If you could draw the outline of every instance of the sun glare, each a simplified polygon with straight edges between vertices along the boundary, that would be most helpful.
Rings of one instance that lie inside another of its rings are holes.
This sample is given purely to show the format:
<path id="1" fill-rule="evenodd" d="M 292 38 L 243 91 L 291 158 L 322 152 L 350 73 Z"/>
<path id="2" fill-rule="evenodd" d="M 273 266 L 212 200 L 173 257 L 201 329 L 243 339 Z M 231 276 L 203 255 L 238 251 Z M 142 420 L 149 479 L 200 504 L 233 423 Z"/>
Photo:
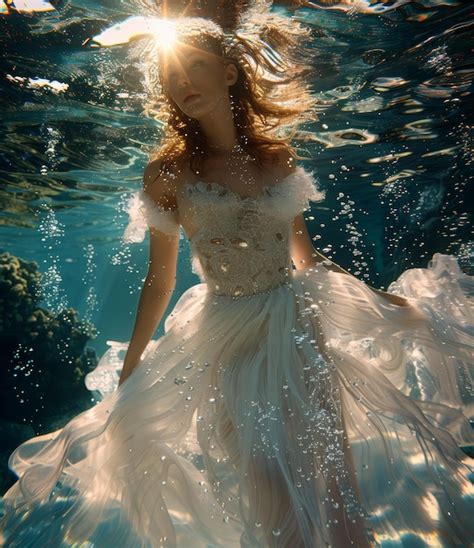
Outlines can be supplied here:
<path id="1" fill-rule="evenodd" d="M 155 40 L 157 40 L 162 48 L 165 50 L 170 50 L 176 42 L 177 37 L 177 33 L 175 27 L 170 23 L 166 21 L 156 21 L 153 26 L 153 33 Z"/>
<path id="2" fill-rule="evenodd" d="M 168 50 L 172 48 L 177 39 L 177 32 L 175 27 L 171 21 L 136 16 L 114 25 L 92 38 L 93 45 L 98 45 L 104 47 L 108 47 L 121 44 L 125 44 L 135 39 L 144 35 L 151 35 L 153 38 L 163 49 Z"/>

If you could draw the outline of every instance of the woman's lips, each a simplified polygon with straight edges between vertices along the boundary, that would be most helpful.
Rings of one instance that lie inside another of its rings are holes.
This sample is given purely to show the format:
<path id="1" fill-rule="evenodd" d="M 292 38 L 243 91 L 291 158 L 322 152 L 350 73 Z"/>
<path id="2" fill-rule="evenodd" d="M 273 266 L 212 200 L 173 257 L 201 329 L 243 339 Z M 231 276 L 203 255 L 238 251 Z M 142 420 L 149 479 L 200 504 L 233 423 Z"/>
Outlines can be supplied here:
<path id="1" fill-rule="evenodd" d="M 186 103 L 190 101 L 191 100 L 198 98 L 201 95 L 197 94 L 193 94 L 191 95 L 190 95 L 186 98 L 185 98 L 184 102 Z"/>

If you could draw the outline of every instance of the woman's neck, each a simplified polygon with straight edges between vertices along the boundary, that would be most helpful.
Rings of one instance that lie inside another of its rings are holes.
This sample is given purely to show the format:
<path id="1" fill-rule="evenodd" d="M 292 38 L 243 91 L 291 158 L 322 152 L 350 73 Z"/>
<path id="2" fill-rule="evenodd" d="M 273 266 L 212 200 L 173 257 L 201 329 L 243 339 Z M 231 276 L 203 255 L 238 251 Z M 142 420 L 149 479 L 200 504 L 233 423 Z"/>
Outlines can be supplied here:
<path id="1" fill-rule="evenodd" d="M 211 151 L 222 152 L 232 152 L 239 143 L 239 136 L 234 123 L 231 108 L 225 109 L 222 108 L 211 113 L 207 116 L 199 120 L 199 123 L 206 139 L 208 147 Z"/>

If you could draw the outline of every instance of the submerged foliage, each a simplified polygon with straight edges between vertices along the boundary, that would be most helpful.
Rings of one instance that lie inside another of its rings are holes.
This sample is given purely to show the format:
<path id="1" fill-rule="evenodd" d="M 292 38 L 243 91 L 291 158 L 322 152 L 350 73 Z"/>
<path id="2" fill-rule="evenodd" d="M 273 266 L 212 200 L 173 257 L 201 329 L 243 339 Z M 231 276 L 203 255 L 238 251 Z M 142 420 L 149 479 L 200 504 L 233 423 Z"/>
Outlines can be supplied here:
<path id="1" fill-rule="evenodd" d="M 91 323 L 79 320 L 77 311 L 73 308 L 63 309 L 57 314 L 39 306 L 41 299 L 41 275 L 36 262 L 28 262 L 7 252 L 0 255 L 0 350 L 2 365 L 0 372 L 0 415 L 9 421 L 24 422 L 26 417 L 31 417 L 31 425 L 40 427 L 44 419 L 58 414 L 58 410 L 67 402 L 76 400 L 88 394 L 83 381 L 84 376 L 97 364 L 95 352 L 86 346 L 89 340 L 96 336 L 96 329 Z"/>

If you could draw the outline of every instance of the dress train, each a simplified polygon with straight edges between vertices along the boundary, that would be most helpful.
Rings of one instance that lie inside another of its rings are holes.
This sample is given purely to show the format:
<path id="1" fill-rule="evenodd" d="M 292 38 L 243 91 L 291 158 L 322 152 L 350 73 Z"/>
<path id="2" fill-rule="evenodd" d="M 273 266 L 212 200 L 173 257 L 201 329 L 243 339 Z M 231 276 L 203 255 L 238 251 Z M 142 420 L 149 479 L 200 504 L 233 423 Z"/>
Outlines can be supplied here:
<path id="1" fill-rule="evenodd" d="M 182 546 L 294 546 L 291 539 L 300 538 L 303 546 L 324 546 L 330 542 L 328 523 L 342 499 L 346 519 L 363 519 L 374 532 L 375 544 L 401 545 L 410 538 L 425 546 L 468 546 L 474 537 L 469 459 L 458 446 L 472 444 L 472 430 L 466 416 L 472 412 L 473 318 L 473 278 L 460 272 L 454 257 L 436 253 L 427 268 L 406 270 L 388 290 L 409 297 L 410 307 L 391 304 L 356 278 L 318 266 L 293 272 L 289 282 L 266 292 L 238 298 L 212 294 L 204 282 L 187 289 L 165 321 L 165 334 L 149 344 L 136 370 L 117 391 L 116 386 L 127 343 L 113 343 L 87 380 L 89 388 L 100 391 L 104 399 L 57 431 L 26 441 L 13 452 L 8 465 L 20 478 L 4 495 L 6 514 L 1 523 L 8 546 L 125 546 L 129 547 Z M 344 460 L 344 444 L 349 443 L 354 463 L 355 481 Z M 330 489 L 331 479 L 336 481 L 338 493 Z"/>

